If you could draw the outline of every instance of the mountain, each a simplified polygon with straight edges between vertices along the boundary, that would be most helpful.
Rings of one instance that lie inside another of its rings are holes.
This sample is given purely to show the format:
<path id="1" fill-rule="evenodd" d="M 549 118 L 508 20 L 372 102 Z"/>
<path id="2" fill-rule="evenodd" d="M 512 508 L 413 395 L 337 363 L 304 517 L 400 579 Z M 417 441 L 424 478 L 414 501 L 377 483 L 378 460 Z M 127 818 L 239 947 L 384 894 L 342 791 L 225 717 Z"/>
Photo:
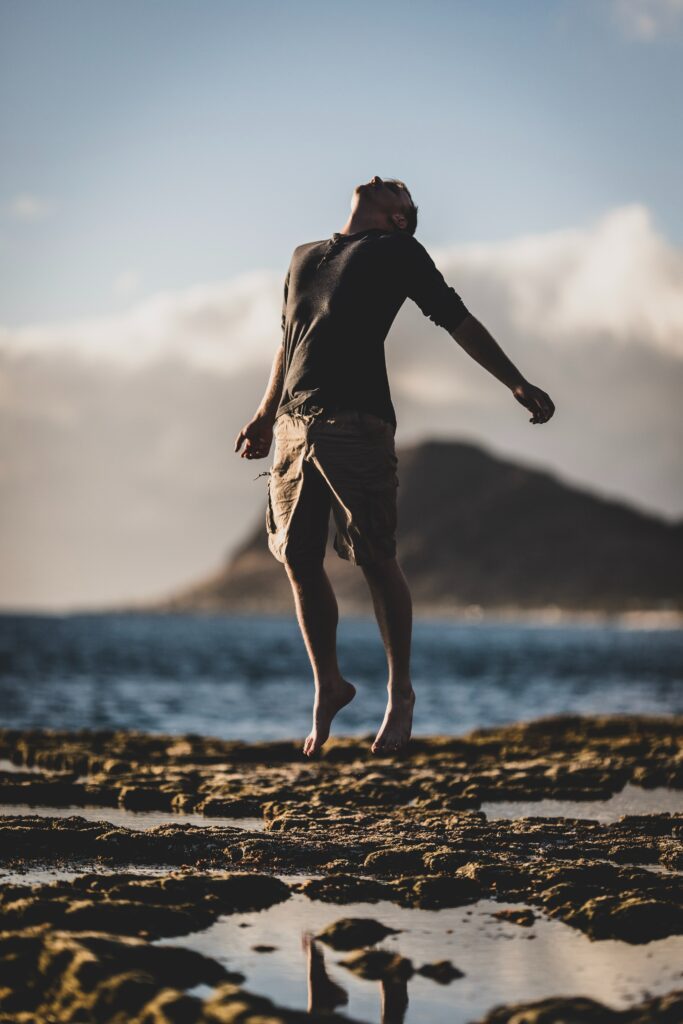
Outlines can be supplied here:
<path id="1" fill-rule="evenodd" d="M 683 607 L 683 522 L 673 523 L 565 482 L 550 473 L 514 463 L 473 444 L 451 440 L 429 440 L 397 452 L 399 460 L 399 558 L 410 585 L 416 611 L 448 611 L 473 606 L 485 610 L 556 608 L 573 612 L 681 611 Z M 292 610 L 292 596 L 284 568 L 269 552 L 266 543 L 265 512 L 244 542 L 213 576 L 154 605 L 159 610 Z M 329 545 L 325 564 L 343 609 L 367 613 L 372 608 L 361 569 L 341 560 Z"/>

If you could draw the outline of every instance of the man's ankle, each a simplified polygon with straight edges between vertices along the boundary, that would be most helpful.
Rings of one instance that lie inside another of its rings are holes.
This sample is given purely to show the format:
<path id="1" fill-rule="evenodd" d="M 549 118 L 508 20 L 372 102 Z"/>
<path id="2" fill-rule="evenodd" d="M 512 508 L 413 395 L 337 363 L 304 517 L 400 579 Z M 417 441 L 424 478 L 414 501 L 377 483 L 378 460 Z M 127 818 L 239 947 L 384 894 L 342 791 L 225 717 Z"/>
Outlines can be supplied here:
<path id="1" fill-rule="evenodd" d="M 331 673 L 314 678 L 314 685 L 317 692 L 323 693 L 340 688 L 342 684 L 342 678 L 341 674 L 338 670 L 336 673 Z"/>
<path id="2" fill-rule="evenodd" d="M 387 688 L 388 690 L 389 699 L 405 700 L 414 696 L 414 691 L 410 679 L 399 681 L 390 681 Z"/>

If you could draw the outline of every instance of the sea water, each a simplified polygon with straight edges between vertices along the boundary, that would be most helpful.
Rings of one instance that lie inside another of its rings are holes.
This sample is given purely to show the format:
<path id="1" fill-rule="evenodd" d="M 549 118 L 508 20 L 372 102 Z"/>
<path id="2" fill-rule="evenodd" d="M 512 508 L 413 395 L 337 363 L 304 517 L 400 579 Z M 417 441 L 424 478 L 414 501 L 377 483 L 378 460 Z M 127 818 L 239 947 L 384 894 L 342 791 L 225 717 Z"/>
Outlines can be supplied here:
<path id="1" fill-rule="evenodd" d="M 295 616 L 254 615 L 124 614 L 16 615 L 0 615 L 0 725 L 12 727 L 123 728 L 157 732 L 189 732 L 247 741 L 301 737 L 308 731 L 312 693 L 311 670 Z M 415 621 L 411 667 L 416 691 L 415 733 L 459 734 L 470 729 L 561 713 L 631 713 L 666 714 L 683 712 L 683 631 L 674 629 L 632 629 L 617 625 L 558 625 L 487 621 Z M 373 619 L 341 618 L 338 631 L 339 662 L 343 674 L 358 686 L 358 696 L 338 717 L 336 728 L 342 734 L 372 733 L 381 721 L 386 695 L 387 666 L 378 628 Z"/>

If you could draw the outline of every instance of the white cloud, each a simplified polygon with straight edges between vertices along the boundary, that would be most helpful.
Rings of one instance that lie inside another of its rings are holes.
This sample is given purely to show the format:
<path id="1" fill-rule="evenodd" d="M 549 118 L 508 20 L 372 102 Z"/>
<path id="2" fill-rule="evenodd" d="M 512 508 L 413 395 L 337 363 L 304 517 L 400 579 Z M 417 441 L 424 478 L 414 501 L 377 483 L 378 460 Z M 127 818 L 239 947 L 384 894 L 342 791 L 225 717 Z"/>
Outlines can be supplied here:
<path id="1" fill-rule="evenodd" d="M 516 328 L 558 347 L 576 343 L 585 333 L 603 333 L 624 344 L 654 346 L 683 358 L 683 253 L 658 236 L 646 207 L 636 204 L 613 209 L 590 227 L 484 244 L 456 245 L 431 252 L 446 278 L 457 283 L 467 302 L 469 292 L 494 291 Z M 283 273 L 254 270 L 232 280 L 158 293 L 116 314 L 64 323 L 0 328 L 0 351 L 17 356 L 42 353 L 71 354 L 88 361 L 111 363 L 131 370 L 163 360 L 173 360 L 197 369 L 232 375 L 237 369 L 258 366 L 271 357 L 279 341 Z"/>
<path id="2" fill-rule="evenodd" d="M 506 296 L 514 322 L 518 329 L 545 337 L 550 344 L 571 344 L 584 334 L 601 332 L 623 343 L 653 345 L 678 357 L 683 357 L 683 253 L 666 242 L 654 229 L 648 209 L 638 203 L 612 210 L 591 227 L 520 238 L 508 242 L 449 248 L 438 253 L 439 264 L 457 281 L 477 275 L 498 286 Z"/>
<path id="3" fill-rule="evenodd" d="M 158 293 L 121 313 L 57 324 L 40 324 L 0 329 L 0 350 L 16 358 L 29 355 L 71 355 L 90 363 L 111 364 L 131 371 L 161 361 L 170 360 L 198 369 L 229 374 L 242 367 L 258 365 L 270 354 L 271 359 L 280 338 L 280 314 L 282 285 L 280 275 L 256 270 L 227 282 L 199 285 L 179 290 Z"/>
<path id="4" fill-rule="evenodd" d="M 683 0 L 613 0 L 613 11 L 622 30 L 630 37 L 645 41 L 650 41 L 680 26 L 683 15 Z"/>
<path id="5" fill-rule="evenodd" d="M 27 193 L 22 193 L 14 196 L 6 205 L 6 212 L 12 219 L 28 223 L 33 223 L 45 219 L 51 212 L 51 205 L 44 199 L 35 195 Z"/>

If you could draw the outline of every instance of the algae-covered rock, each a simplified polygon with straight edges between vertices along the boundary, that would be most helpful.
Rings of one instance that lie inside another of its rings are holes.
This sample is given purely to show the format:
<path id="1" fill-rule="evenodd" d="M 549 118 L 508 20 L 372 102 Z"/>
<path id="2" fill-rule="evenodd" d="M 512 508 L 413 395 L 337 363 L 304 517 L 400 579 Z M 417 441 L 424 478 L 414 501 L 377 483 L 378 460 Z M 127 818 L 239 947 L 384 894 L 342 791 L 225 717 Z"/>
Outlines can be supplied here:
<path id="1" fill-rule="evenodd" d="M 388 935 L 397 933 L 396 929 L 390 928 L 371 918 L 345 918 L 337 921 L 327 927 L 315 937 L 337 950 L 352 950 L 376 944 Z"/>
<path id="2" fill-rule="evenodd" d="M 506 921 L 524 927 L 531 927 L 536 920 L 536 916 L 533 911 L 528 909 L 511 909 L 498 911 L 493 914 L 494 917 L 502 921 Z"/>
<path id="3" fill-rule="evenodd" d="M 400 875 L 408 873 L 422 872 L 424 868 L 424 861 L 421 851 L 410 847 L 406 848 L 386 849 L 372 852 L 365 858 L 364 867 L 373 873 L 384 874 L 396 874 Z"/>
<path id="4" fill-rule="evenodd" d="M 632 944 L 641 944 L 683 932 L 683 907 L 661 901 L 633 896 L 622 899 L 609 895 L 589 900 L 579 908 L 566 914 L 564 918 L 568 923 L 577 925 L 591 937 L 597 939 L 616 938 Z"/>
<path id="5" fill-rule="evenodd" d="M 477 901 L 481 896 L 481 889 L 478 883 L 471 878 L 444 875 L 401 878 L 395 885 L 397 890 L 407 904 L 418 907 L 432 909 L 463 906 Z"/>
<path id="6" fill-rule="evenodd" d="M 447 960 L 444 960 L 426 964 L 419 968 L 417 973 L 444 985 L 461 978 L 465 976 L 463 972 L 453 965 L 451 961 Z"/>
<path id="7" fill-rule="evenodd" d="M 486 1016 L 471 1024 L 657 1024 L 676 1024 L 683 1019 L 683 991 L 661 996 L 648 998 L 639 1004 L 622 1011 L 613 1010 L 594 1000 L 582 997 L 567 997 L 551 998 L 529 1003 L 495 1007 Z"/>
<path id="8" fill-rule="evenodd" d="M 359 902 L 376 902 L 383 899 L 391 899 L 393 894 L 391 887 L 387 884 L 378 880 L 344 874 L 336 874 L 331 876 L 314 879 L 310 879 L 302 884 L 301 890 L 308 898 L 321 901 L 340 904 Z"/>
<path id="9" fill-rule="evenodd" d="M 384 950 L 358 950 L 340 962 L 344 967 L 361 977 L 372 980 L 388 979 L 393 980 L 407 980 L 414 974 L 413 962 L 399 954 Z"/>

